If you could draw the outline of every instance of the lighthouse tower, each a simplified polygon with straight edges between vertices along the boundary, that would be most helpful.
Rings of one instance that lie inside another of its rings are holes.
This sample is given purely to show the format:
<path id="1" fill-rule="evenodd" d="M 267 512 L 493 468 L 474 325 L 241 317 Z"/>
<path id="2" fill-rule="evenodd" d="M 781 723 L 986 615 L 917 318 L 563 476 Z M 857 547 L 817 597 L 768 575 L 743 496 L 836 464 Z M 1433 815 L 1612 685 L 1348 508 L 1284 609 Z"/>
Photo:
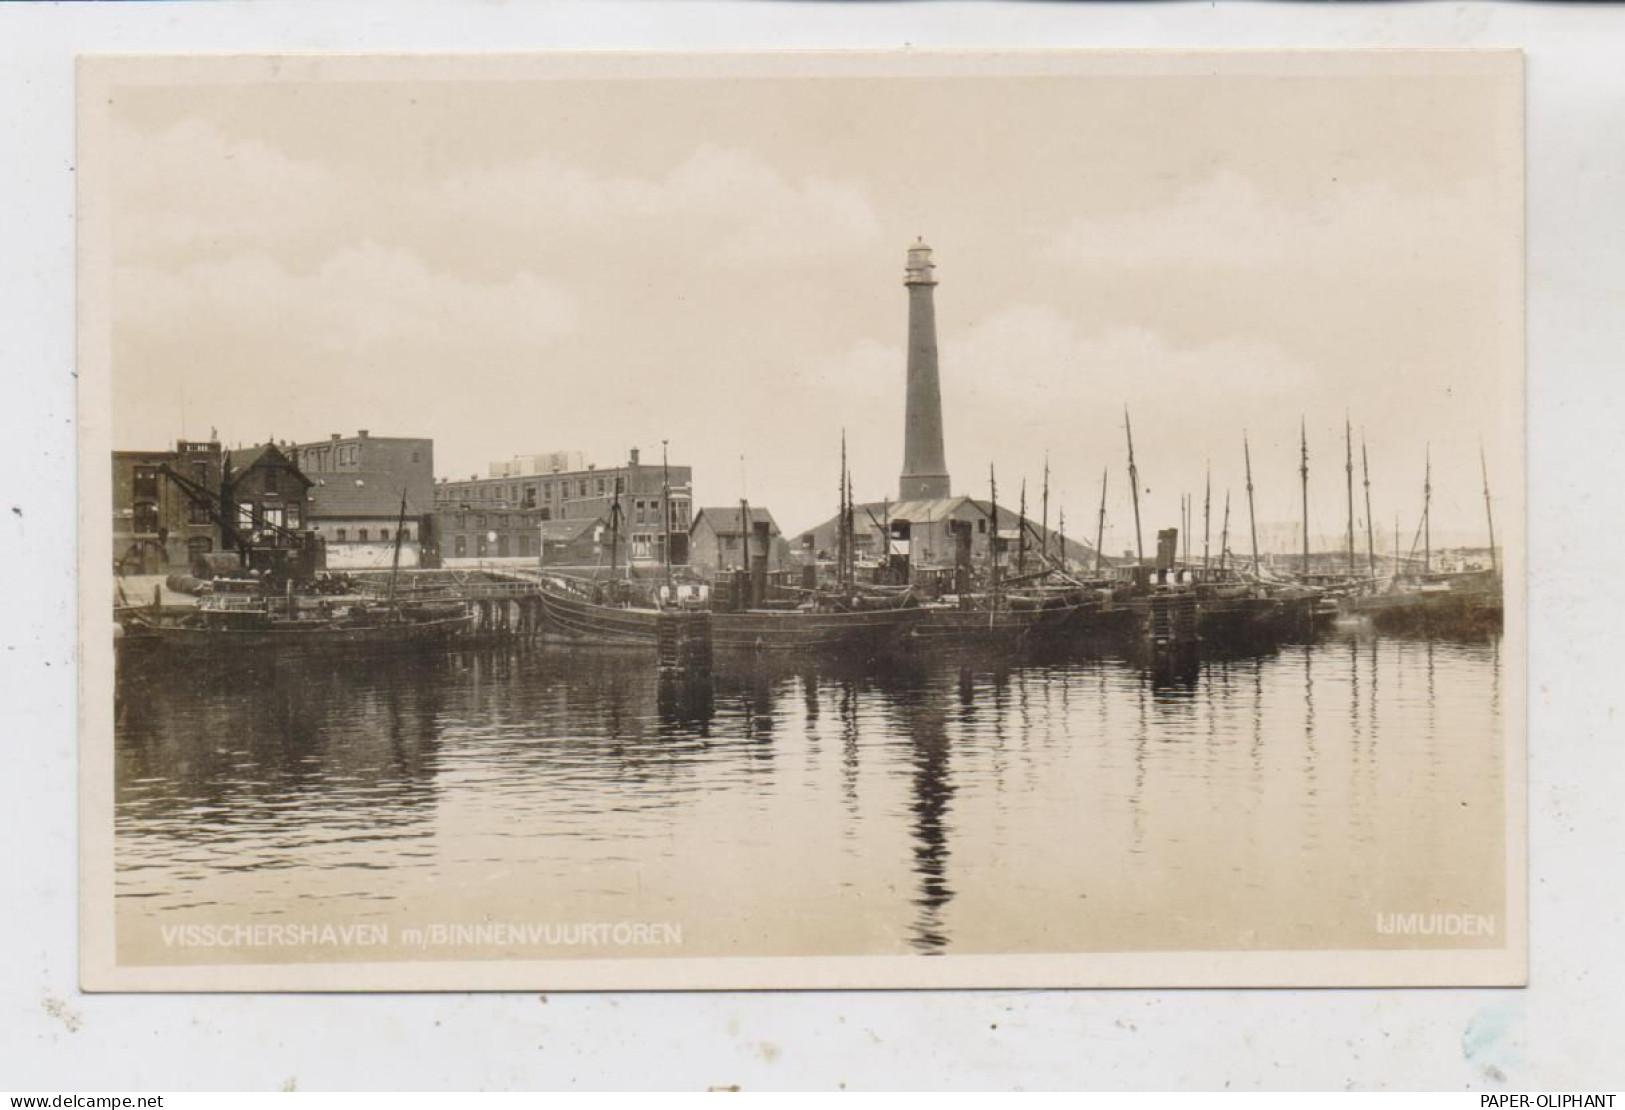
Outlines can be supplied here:
<path id="1" fill-rule="evenodd" d="M 909 295 L 909 310 L 904 458 L 898 491 L 901 500 L 944 498 L 950 496 L 950 483 L 946 469 L 934 307 L 935 280 L 930 248 L 921 239 L 908 249 L 904 283 Z"/>

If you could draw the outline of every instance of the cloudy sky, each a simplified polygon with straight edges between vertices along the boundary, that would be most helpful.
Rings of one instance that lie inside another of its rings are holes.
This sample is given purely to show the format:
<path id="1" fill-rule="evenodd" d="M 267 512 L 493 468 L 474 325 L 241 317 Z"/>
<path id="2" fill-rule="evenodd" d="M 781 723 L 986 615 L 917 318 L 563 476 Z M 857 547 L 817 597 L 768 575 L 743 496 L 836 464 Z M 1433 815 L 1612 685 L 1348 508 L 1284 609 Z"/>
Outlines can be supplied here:
<path id="1" fill-rule="evenodd" d="M 1180 493 L 1199 491 L 1211 459 L 1216 521 L 1229 488 L 1234 529 L 1245 527 L 1241 435 L 1250 434 L 1261 522 L 1296 520 L 1298 421 L 1310 434 L 1312 530 L 1335 535 L 1344 527 L 1343 419 L 1370 443 L 1376 530 L 1391 538 L 1397 513 L 1408 545 L 1420 507 L 1424 445 L 1433 444 L 1436 531 L 1470 540 L 1482 530 L 1478 448 L 1484 438 L 1492 481 L 1509 482 L 1522 448 L 1503 434 L 1517 354 L 1505 340 L 1522 304 L 1506 245 L 1519 232 L 1518 180 L 1492 76 L 1268 77 L 1191 75 L 1151 77 L 282 81 L 120 88 L 113 100 L 110 158 L 115 446 L 146 447 L 217 428 L 227 442 L 321 438 L 332 432 L 433 436 L 439 474 L 465 477 L 516 453 L 575 448 L 608 465 L 634 447 L 694 466 L 700 503 L 729 503 L 745 492 L 796 531 L 833 512 L 843 427 L 860 498 L 894 496 L 901 455 L 905 326 L 904 249 L 918 235 L 934 246 L 948 458 L 956 489 L 981 495 L 996 462 L 1003 501 L 1027 478 L 1034 514 L 1045 456 L 1071 531 L 1092 537 L 1102 468 L 1109 468 L 1108 550 L 1133 545 L 1121 424 L 1131 408 L 1147 529 L 1176 522 Z"/>

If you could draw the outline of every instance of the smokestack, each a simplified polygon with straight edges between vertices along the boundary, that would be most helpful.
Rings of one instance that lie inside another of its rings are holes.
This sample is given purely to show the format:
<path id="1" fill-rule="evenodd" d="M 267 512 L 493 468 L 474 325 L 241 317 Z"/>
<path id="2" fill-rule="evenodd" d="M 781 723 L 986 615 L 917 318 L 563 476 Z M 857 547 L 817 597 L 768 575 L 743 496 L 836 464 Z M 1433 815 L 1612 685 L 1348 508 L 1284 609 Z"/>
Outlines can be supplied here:
<path id="1" fill-rule="evenodd" d="M 908 249 L 905 283 L 909 297 L 909 333 L 907 363 L 907 392 L 905 426 L 905 456 L 899 486 L 901 500 L 950 497 L 949 477 L 946 470 L 934 306 L 935 280 L 930 248 L 921 239 Z"/>

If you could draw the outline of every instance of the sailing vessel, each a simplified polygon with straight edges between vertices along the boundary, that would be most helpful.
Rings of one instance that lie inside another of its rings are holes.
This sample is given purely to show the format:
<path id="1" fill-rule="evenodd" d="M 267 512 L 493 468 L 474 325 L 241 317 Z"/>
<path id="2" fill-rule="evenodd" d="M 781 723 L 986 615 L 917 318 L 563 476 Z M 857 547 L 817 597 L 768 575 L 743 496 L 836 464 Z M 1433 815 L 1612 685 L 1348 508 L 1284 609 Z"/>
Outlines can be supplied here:
<path id="1" fill-rule="evenodd" d="M 1500 633 L 1504 617 L 1502 580 L 1495 538 L 1492 502 L 1486 461 L 1481 447 L 1481 467 L 1490 553 L 1489 568 L 1435 572 L 1431 540 L 1431 452 L 1426 458 L 1423 505 L 1419 534 L 1423 547 L 1423 565 L 1420 573 L 1398 573 L 1369 592 L 1344 599 L 1347 613 L 1370 620 L 1378 630 L 1475 637 Z"/>
<path id="2" fill-rule="evenodd" d="M 750 525 L 754 518 L 746 501 L 741 501 L 741 528 L 745 567 L 736 574 L 736 604 L 726 604 L 720 592 L 674 583 L 668 561 L 664 588 L 633 580 L 591 583 L 561 575 L 548 575 L 539 581 L 544 627 L 548 633 L 574 643 L 610 647 L 658 648 L 669 636 L 703 637 L 715 651 L 787 654 L 839 653 L 850 659 L 880 658 L 902 648 L 905 635 L 923 615 L 912 591 L 860 591 L 856 586 L 853 535 L 853 507 L 843 434 L 839 558 L 834 589 L 798 589 L 793 599 L 771 598 L 767 582 L 767 534 Z"/>

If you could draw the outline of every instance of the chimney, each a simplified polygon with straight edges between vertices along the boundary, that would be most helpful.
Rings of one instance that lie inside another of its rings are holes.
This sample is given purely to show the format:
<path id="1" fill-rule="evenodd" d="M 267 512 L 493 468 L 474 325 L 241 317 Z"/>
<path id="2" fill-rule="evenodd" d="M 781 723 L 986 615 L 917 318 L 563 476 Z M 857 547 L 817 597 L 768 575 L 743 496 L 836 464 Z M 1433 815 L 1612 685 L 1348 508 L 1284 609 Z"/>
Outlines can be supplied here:
<path id="1" fill-rule="evenodd" d="M 905 432 L 905 454 L 899 486 L 901 500 L 944 498 L 950 496 L 950 480 L 946 470 L 934 306 L 935 280 L 930 248 L 920 239 L 908 250 L 904 284 L 908 290 L 909 302 Z"/>
<path id="2" fill-rule="evenodd" d="M 637 447 L 633 447 L 630 451 L 630 466 L 635 467 L 639 465 L 640 452 Z"/>
<path id="3" fill-rule="evenodd" d="M 338 433 L 331 433 L 330 437 L 332 442 L 336 442 L 341 439 L 341 435 Z"/>
<path id="4" fill-rule="evenodd" d="M 367 429 L 361 429 L 358 433 L 358 438 L 365 440 L 369 437 L 369 433 Z"/>

